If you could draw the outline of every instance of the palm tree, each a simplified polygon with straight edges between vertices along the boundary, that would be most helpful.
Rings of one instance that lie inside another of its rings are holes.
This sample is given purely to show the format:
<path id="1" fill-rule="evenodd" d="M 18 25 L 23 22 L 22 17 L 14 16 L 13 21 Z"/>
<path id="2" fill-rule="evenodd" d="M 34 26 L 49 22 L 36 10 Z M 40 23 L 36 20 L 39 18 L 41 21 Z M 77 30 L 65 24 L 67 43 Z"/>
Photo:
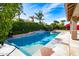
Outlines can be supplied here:
<path id="1" fill-rule="evenodd" d="M 61 20 L 61 22 L 65 22 L 65 20 Z"/>
<path id="2" fill-rule="evenodd" d="M 32 20 L 33 23 L 34 21 L 35 16 L 34 18 L 34 16 L 30 16 L 30 17 Z"/>
<path id="3" fill-rule="evenodd" d="M 18 18 L 19 20 L 20 18 L 21 13 L 22 14 L 26 16 L 26 12 L 25 14 L 22 9 L 23 9 L 23 8 L 22 4 L 19 9 L 20 10 L 22 11 L 18 11 L 18 16 L 17 14 Z"/>
<path id="4" fill-rule="evenodd" d="M 60 22 L 55 20 L 54 19 L 54 23 L 57 24 Z"/>
<path id="5" fill-rule="evenodd" d="M 64 25 L 65 20 L 61 20 L 62 25 Z"/>
<path id="6" fill-rule="evenodd" d="M 66 29 L 65 28 L 64 24 L 65 20 L 61 20 L 60 28 L 62 29 Z"/>
<path id="7" fill-rule="evenodd" d="M 38 21 L 39 19 L 39 21 L 41 24 L 43 19 L 44 20 L 43 18 L 44 16 L 42 12 L 43 11 L 40 11 L 34 14 L 37 16 L 35 17 Z"/>

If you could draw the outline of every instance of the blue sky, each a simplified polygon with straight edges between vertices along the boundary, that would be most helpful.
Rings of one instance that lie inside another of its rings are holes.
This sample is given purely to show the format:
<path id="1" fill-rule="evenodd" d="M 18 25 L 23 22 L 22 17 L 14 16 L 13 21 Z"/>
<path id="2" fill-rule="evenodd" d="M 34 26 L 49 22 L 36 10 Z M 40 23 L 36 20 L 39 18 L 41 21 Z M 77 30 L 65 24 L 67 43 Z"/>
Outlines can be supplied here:
<path id="1" fill-rule="evenodd" d="M 26 12 L 26 15 L 21 14 L 21 18 L 25 19 L 29 19 L 29 16 L 35 16 L 35 12 L 39 12 L 37 11 L 42 10 L 44 15 L 44 19 L 46 20 L 42 21 L 48 24 L 52 23 L 54 20 L 58 20 L 58 21 L 62 20 L 66 20 L 66 14 L 65 10 L 64 5 L 63 3 L 24 3 L 23 6 L 23 10 L 25 14 Z M 35 21 L 37 21 L 36 19 Z"/>

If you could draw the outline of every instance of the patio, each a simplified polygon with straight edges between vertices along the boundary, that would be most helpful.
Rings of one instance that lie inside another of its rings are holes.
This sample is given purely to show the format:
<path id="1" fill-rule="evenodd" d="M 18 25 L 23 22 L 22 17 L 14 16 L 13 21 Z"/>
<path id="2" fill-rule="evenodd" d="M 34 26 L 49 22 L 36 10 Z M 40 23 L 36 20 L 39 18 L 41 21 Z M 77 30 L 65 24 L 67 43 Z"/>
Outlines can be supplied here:
<path id="1" fill-rule="evenodd" d="M 45 47 L 53 49 L 51 50 L 55 52 L 51 53 L 51 56 L 79 56 L 79 51 L 78 53 L 79 47 L 79 41 L 75 40 L 73 40 L 71 39 L 71 35 L 69 31 L 65 31 L 61 32 L 58 36 L 56 36 L 55 40 L 51 40 L 48 44 L 46 44 L 43 48 Z M 3 46 L 7 46 L 0 49 L 0 55 L 7 56 L 27 56 L 23 54 L 20 50 L 13 46 L 6 44 Z M 35 52 L 32 56 L 42 56 L 41 51 L 43 49 L 39 49 L 39 50 Z M 59 41 L 55 41 L 58 40 L 59 39 Z M 78 32 L 79 34 L 79 31 Z M 78 36 L 79 38 L 79 35 Z M 61 39 L 61 40 L 60 41 L 60 39 Z M 50 50 L 51 49 L 49 49 L 49 50 Z"/>
<path id="2" fill-rule="evenodd" d="M 72 40 L 71 37 L 70 32 L 63 32 L 59 34 L 56 38 L 58 38 L 62 39 L 63 43 L 56 43 L 52 44 L 53 41 L 51 41 L 46 45 L 43 47 L 53 48 L 51 49 L 55 52 L 50 55 L 53 56 L 79 56 L 79 51 L 78 53 L 79 45 L 79 41 Z M 41 56 L 41 51 L 39 50 L 32 56 Z M 64 35 L 63 36 L 63 34 L 64 34 Z"/>

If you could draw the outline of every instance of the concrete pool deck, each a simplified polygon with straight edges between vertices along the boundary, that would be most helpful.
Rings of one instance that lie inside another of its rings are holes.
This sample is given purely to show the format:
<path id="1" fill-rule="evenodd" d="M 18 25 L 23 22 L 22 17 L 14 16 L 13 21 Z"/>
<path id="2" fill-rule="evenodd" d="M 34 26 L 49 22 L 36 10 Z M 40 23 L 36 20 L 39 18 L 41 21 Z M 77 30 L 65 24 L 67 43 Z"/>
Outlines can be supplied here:
<path id="1" fill-rule="evenodd" d="M 69 46 L 64 44 L 57 44 L 59 43 L 55 44 L 52 44 L 53 40 L 52 39 L 49 43 L 44 46 L 45 47 L 53 48 L 51 49 L 56 52 L 51 55 L 52 56 L 68 56 L 69 54 Z M 69 44 L 69 38 L 70 40 L 69 32 L 63 32 L 61 33 L 54 38 L 61 38 L 63 42 Z M 41 56 L 40 50 L 39 50 L 32 56 Z M 64 37 L 63 35 L 64 33 Z M 61 52 L 61 53 L 60 54 L 60 52 Z"/>
<path id="2" fill-rule="evenodd" d="M 26 56 L 24 54 L 15 47 L 7 44 L 5 43 L 3 47 L 1 48 L 0 49 L 0 56 Z"/>
<path id="3" fill-rule="evenodd" d="M 51 56 L 79 56 L 79 41 L 76 40 L 73 40 L 71 39 L 71 36 L 69 31 L 64 31 L 62 32 L 54 38 L 59 38 L 62 39 L 62 41 L 63 43 L 56 43 L 54 44 L 52 43 L 53 42 L 53 40 L 50 41 L 48 44 L 46 44 L 44 47 L 52 48 L 53 51 L 56 51 Z M 2 54 L 6 56 L 9 54 L 9 56 L 27 56 L 23 53 L 20 50 L 13 46 L 10 46 L 11 45 L 5 44 L 6 45 L 6 47 L 0 48 L 0 56 Z M 32 56 L 41 56 L 41 52 L 40 49 L 37 51 Z M 11 51 L 12 53 L 10 53 Z M 16 49 L 14 50 L 14 49 Z M 78 36 L 79 37 L 79 36 Z M 10 54 L 9 53 L 10 53 Z"/>
<path id="4" fill-rule="evenodd" d="M 55 37 L 58 38 L 62 39 L 63 43 L 52 44 L 53 41 L 52 40 L 47 44 L 43 47 L 53 48 L 51 49 L 54 51 L 56 51 L 50 56 L 79 56 L 79 50 L 78 52 L 79 48 L 79 41 L 75 40 L 73 40 L 72 41 L 71 36 L 69 31 L 65 32 L 61 32 L 58 36 Z M 41 51 L 39 50 L 34 54 L 32 55 L 34 56 L 41 56 Z M 65 44 L 64 45 L 64 43 L 65 43 Z"/>

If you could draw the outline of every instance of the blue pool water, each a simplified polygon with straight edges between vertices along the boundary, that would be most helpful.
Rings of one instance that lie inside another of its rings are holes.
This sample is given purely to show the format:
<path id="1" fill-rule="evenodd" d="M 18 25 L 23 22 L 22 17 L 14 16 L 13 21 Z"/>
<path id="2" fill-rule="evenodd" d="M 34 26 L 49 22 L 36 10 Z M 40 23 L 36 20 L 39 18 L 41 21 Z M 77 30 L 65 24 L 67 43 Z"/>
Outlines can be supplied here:
<path id="1" fill-rule="evenodd" d="M 34 53 L 45 45 L 59 34 L 59 32 L 55 33 L 51 33 L 47 31 L 36 31 L 36 32 L 29 34 L 23 37 L 16 38 L 12 38 L 8 40 L 9 43 L 15 46 L 22 52 L 26 55 L 30 56 L 34 54 Z"/>

